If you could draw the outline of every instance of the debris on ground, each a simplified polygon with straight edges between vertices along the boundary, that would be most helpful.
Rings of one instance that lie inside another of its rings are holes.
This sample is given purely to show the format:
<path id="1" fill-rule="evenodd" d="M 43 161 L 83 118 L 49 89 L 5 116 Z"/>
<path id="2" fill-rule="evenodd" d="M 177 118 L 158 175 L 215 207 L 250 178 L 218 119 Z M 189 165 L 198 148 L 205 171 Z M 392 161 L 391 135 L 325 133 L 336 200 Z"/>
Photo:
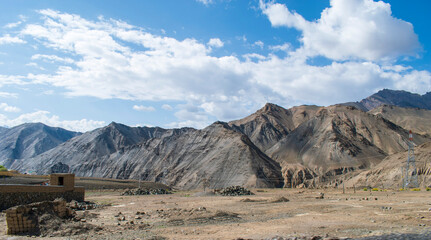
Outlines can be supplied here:
<path id="1" fill-rule="evenodd" d="M 137 189 L 132 189 L 124 191 L 121 195 L 158 195 L 167 194 L 171 194 L 173 193 L 168 190 L 164 189 L 149 189 L 135 188 Z"/>
<path id="2" fill-rule="evenodd" d="M 102 205 L 92 202 L 89 201 L 79 202 L 75 200 L 70 201 L 72 202 L 67 203 L 67 207 L 68 207 L 74 210 L 89 210 L 104 207 L 108 205 Z"/>
<path id="3" fill-rule="evenodd" d="M 247 198 L 243 199 L 241 199 L 240 202 L 263 202 L 260 200 L 258 200 Z"/>
<path id="4" fill-rule="evenodd" d="M 321 194 L 320 192 L 318 197 L 315 198 L 318 199 L 324 199 L 324 193 L 321 192 Z"/>
<path id="5" fill-rule="evenodd" d="M 253 195 L 255 194 L 245 188 L 240 186 L 230 186 L 232 187 L 228 187 L 220 189 L 215 189 L 214 192 L 216 194 L 224 196 L 234 196 L 249 195 Z"/>
<path id="6" fill-rule="evenodd" d="M 24 235 L 39 236 L 43 237 L 48 236 L 68 236 L 87 233 L 91 231 L 97 232 L 102 230 L 102 228 L 86 223 L 85 218 L 76 219 L 77 215 L 75 211 L 66 205 L 66 201 L 63 199 L 57 199 L 53 201 L 47 201 L 34 203 L 26 205 L 20 205 L 6 210 L 7 234 L 12 235 Z"/>
<path id="7" fill-rule="evenodd" d="M 285 202 L 289 202 L 290 200 L 284 197 L 281 197 L 277 198 L 271 201 L 273 203 Z"/>

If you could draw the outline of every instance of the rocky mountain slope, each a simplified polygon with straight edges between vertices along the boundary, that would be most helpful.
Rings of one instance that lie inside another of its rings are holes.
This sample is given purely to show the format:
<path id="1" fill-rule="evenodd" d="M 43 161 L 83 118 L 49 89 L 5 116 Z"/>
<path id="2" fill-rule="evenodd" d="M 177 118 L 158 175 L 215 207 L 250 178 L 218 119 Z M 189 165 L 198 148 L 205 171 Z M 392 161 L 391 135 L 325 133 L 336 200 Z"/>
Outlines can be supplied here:
<path id="1" fill-rule="evenodd" d="M 426 134 L 431 135 L 431 110 L 422 109 L 418 108 L 404 108 L 395 106 L 383 105 L 381 106 L 369 111 L 372 114 L 381 116 L 404 128 L 404 129 L 411 130 L 416 133 L 422 134 Z"/>
<path id="2" fill-rule="evenodd" d="M 80 133 L 70 131 L 60 128 L 49 127 L 41 123 L 27 123 L 9 129 L 5 128 L 1 129 L 0 140 L 0 164 L 9 167 L 16 159 L 31 158 L 57 146 L 62 143 L 76 136 L 80 135 Z"/>
<path id="3" fill-rule="evenodd" d="M 405 91 L 384 89 L 364 99 L 359 102 L 351 102 L 343 104 L 348 105 L 354 106 L 359 109 L 366 111 L 371 110 L 382 105 L 392 105 L 401 107 L 412 108 L 418 108 L 431 110 L 431 91 L 423 95 L 416 94 Z"/>
<path id="4" fill-rule="evenodd" d="M 79 176 L 104 177 L 124 179 L 130 178 L 161 182 L 177 188 L 186 189 L 201 187 L 206 182 L 213 188 L 241 185 L 249 187 L 293 187 L 334 186 L 343 179 L 380 166 L 382 160 L 394 154 L 405 152 L 407 148 L 408 130 L 416 131 L 414 142 L 418 145 L 431 141 L 429 118 L 431 111 L 420 109 L 389 106 L 373 107 L 384 102 L 411 105 L 411 97 L 417 100 L 419 105 L 426 106 L 430 93 L 422 96 L 399 91 L 383 90 L 378 93 L 360 102 L 326 107 L 310 106 L 299 106 L 288 109 L 272 104 L 268 104 L 250 116 L 229 123 L 217 122 L 201 130 L 189 128 L 171 129 L 140 127 L 130 127 L 116 123 L 83 134 L 72 138 L 55 141 L 56 145 L 48 148 L 41 148 L 49 141 L 44 138 L 44 131 L 38 131 L 36 127 L 20 131 L 18 127 L 4 130 L 7 134 L 13 130 L 19 133 L 15 139 L 2 137 L 11 135 L 2 133 L 0 140 L 0 156 L 9 168 L 25 171 L 33 171 L 41 174 L 66 171 L 74 172 Z M 372 107 L 373 111 L 362 111 L 367 109 Z M 9 161 L 3 159 L 14 159 Z"/>
<path id="5" fill-rule="evenodd" d="M 407 150 L 406 140 L 408 136 L 408 131 L 381 117 L 370 114 L 349 106 L 340 105 L 327 107 L 303 106 L 297 107 L 287 110 L 275 105 L 268 104 L 263 108 L 252 115 L 241 120 L 229 122 L 238 130 L 249 136 L 256 146 L 260 147 L 269 157 L 280 163 L 286 186 L 294 187 L 303 184 L 307 186 L 326 182 L 333 176 L 355 170 L 368 168 L 375 165 L 388 155 Z M 417 144 L 431 140 L 424 136 L 418 136 L 415 140 Z M 271 136 L 265 138 L 261 136 Z"/>
<path id="6" fill-rule="evenodd" d="M 0 127 L 0 134 L 1 134 L 6 131 L 8 130 L 8 128 L 2 127 Z"/>
<path id="7" fill-rule="evenodd" d="M 171 186 L 186 189 L 201 187 L 206 178 L 210 187 L 216 188 L 234 185 L 242 185 L 252 187 L 281 187 L 283 183 L 279 164 L 268 157 L 263 153 L 244 135 L 233 130 L 225 123 L 218 122 L 202 130 L 197 130 L 188 128 L 167 130 L 156 128 L 133 128 L 113 123 L 106 127 L 82 135 L 34 158 L 16 162 L 12 168 L 21 170 L 31 169 L 39 173 L 47 173 L 49 167 L 61 162 L 69 166 L 71 171 L 83 176 L 118 178 L 132 178 L 166 183 Z"/>
<path id="8" fill-rule="evenodd" d="M 408 154 L 407 150 L 387 157 L 383 161 L 373 168 L 363 172 L 346 181 L 346 186 L 366 186 L 384 188 L 402 188 L 403 175 L 405 175 L 405 171 Z M 428 142 L 415 148 L 415 159 L 418 172 L 418 182 L 421 187 L 426 187 L 431 185 L 431 170 L 430 166 L 431 162 L 431 142 Z"/>

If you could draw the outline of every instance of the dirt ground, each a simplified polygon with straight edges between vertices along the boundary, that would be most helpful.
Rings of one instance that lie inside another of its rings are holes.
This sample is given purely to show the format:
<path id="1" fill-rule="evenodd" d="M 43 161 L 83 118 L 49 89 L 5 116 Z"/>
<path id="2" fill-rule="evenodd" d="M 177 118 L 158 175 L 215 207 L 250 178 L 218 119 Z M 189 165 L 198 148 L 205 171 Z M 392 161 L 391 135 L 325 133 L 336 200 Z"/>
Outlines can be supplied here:
<path id="1" fill-rule="evenodd" d="M 354 238 L 395 233 L 422 233 L 431 231 L 431 191 L 378 191 L 348 190 L 343 195 L 342 190 L 255 189 L 251 190 L 257 195 L 232 197 L 214 196 L 200 192 L 179 192 L 169 195 L 135 196 L 121 196 L 119 192 L 87 192 L 86 200 L 109 206 L 78 213 L 86 223 L 101 227 L 101 231 L 90 231 L 80 235 L 65 237 L 53 237 L 49 239 L 239 239 L 270 239 L 278 236 L 282 237 L 303 236 L 342 237 Z M 0 234 L 0 239 L 27 239 L 27 237 L 16 237 L 6 236 L 3 230 Z M 0 228 L 6 229 L 5 216 L 0 215 Z M 324 195 L 324 199 L 317 199 L 322 191 Z"/>

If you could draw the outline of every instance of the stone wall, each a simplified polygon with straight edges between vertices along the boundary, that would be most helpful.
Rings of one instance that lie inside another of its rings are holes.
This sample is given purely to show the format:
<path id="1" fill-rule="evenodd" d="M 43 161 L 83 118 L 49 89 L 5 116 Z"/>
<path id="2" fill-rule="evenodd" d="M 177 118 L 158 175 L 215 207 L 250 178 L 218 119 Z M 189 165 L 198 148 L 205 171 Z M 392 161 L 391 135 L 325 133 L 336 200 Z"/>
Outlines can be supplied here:
<path id="1" fill-rule="evenodd" d="M 34 203 L 29 205 L 22 205 L 10 208 L 6 211 L 7 233 L 8 235 L 15 234 L 20 234 L 27 233 L 33 235 L 38 235 L 40 231 L 39 230 L 39 216 L 40 216 L 46 213 L 55 215 L 61 218 L 71 216 L 73 211 L 69 208 L 66 207 L 66 201 L 62 200 L 55 200 L 55 201 Z"/>
<path id="2" fill-rule="evenodd" d="M 62 198 L 68 201 L 76 200 L 76 201 L 80 202 L 84 201 L 85 191 L 84 187 L 76 187 L 70 191 L 66 191 L 65 187 L 59 186 L 48 186 L 26 185 L 0 185 L 0 210 L 4 210 L 14 206 L 32 203 L 37 202 L 48 201 L 52 201 L 58 198 Z"/>

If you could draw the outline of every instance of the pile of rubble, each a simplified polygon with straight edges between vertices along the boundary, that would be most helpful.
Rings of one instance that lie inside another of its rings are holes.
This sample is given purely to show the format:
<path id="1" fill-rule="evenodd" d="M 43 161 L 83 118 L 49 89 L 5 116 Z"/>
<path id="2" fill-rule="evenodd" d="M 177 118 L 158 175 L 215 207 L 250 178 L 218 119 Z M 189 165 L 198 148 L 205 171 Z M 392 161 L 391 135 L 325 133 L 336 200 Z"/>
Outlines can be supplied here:
<path id="1" fill-rule="evenodd" d="M 155 195 L 168 194 L 172 194 L 171 192 L 165 189 L 148 189 L 136 188 L 138 189 L 133 189 L 127 190 L 120 195 Z"/>
<path id="2" fill-rule="evenodd" d="M 107 205 L 102 205 L 92 202 L 88 201 L 80 202 L 73 200 L 67 204 L 68 207 L 74 210 L 89 210 L 99 208 L 106 206 Z"/>
<path id="3" fill-rule="evenodd" d="M 253 195 L 255 194 L 245 188 L 240 186 L 230 186 L 232 187 L 228 187 L 220 189 L 215 189 L 214 192 L 216 194 L 224 196 L 234 196 L 249 195 Z"/>
<path id="4" fill-rule="evenodd" d="M 26 205 L 21 205 L 7 209 L 6 211 L 7 233 L 9 235 L 25 235 L 46 237 L 47 236 L 68 236 L 91 232 L 101 231 L 103 229 L 86 223 L 81 219 L 76 219 L 77 212 L 69 206 L 64 199 L 57 199 L 54 201 L 47 201 L 34 203 Z"/>

